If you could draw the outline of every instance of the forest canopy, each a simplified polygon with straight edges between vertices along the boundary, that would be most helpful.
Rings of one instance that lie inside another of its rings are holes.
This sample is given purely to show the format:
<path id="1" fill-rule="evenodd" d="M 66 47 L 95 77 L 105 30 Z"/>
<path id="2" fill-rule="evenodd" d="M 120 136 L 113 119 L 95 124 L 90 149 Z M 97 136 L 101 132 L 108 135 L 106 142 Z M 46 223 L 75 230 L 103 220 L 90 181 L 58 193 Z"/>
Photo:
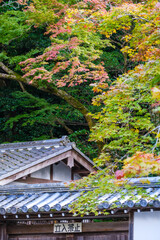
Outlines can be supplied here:
<path id="1" fill-rule="evenodd" d="M 84 187 L 88 186 L 96 187 L 101 194 L 111 190 L 114 184 L 108 184 L 110 178 L 116 173 L 116 178 L 120 179 L 135 176 L 146 176 L 160 173 L 159 161 L 160 157 L 159 139 L 160 133 L 160 57 L 160 2 L 156 0 L 139 1 L 107 0 L 85 0 L 81 1 L 71 0 L 34 0 L 30 1 L 24 0 L 1 1 L 0 6 L 1 11 L 0 18 L 0 46 L 1 50 L 0 57 L 1 103 L 2 121 L 2 135 L 1 142 L 33 140 L 42 138 L 59 137 L 55 134 L 68 134 L 71 140 L 77 142 L 79 147 L 87 154 L 94 159 L 96 165 L 102 167 L 102 170 L 80 181 L 78 187 Z M 98 193 L 92 191 L 87 197 L 93 204 L 87 205 L 89 212 L 94 209 L 94 199 Z M 78 206 L 83 206 L 84 201 L 82 197 Z M 46 125 L 48 130 L 46 135 Z M 24 132 L 29 132 L 28 136 Z"/>

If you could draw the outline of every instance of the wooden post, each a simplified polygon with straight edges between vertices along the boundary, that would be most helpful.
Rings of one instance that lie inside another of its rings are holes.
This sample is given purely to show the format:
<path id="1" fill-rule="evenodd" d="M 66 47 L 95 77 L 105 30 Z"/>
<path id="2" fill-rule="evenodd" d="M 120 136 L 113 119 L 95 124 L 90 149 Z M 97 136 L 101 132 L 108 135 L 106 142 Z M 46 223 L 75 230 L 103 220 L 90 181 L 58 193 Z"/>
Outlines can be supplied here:
<path id="1" fill-rule="evenodd" d="M 71 168 L 74 167 L 74 159 L 71 155 L 69 158 L 68 156 L 67 165 L 68 166 Z"/>
<path id="2" fill-rule="evenodd" d="M 6 228 L 6 224 L 0 224 L 0 240 L 8 240 L 8 237 Z"/>
<path id="3" fill-rule="evenodd" d="M 50 165 L 50 180 L 54 181 L 53 180 L 53 165 L 54 164 Z"/>
<path id="4" fill-rule="evenodd" d="M 129 229 L 128 240 L 133 240 L 133 230 L 134 218 L 134 214 L 135 213 L 131 212 L 129 214 Z"/>

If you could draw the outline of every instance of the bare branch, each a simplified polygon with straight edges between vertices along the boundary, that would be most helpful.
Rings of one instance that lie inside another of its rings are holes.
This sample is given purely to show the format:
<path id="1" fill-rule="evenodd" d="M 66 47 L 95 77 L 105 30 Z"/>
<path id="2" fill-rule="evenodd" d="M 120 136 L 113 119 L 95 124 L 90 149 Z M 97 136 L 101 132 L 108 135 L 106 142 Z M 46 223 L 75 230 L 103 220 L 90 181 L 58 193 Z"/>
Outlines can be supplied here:
<path id="1" fill-rule="evenodd" d="M 23 92 L 27 92 L 26 91 L 24 87 L 23 83 L 22 83 L 19 81 L 18 81 L 21 88 Z"/>
<path id="2" fill-rule="evenodd" d="M 157 135 L 156 142 L 152 149 L 152 153 L 153 153 L 158 143 L 159 137 L 158 136 L 160 132 L 160 127 L 159 125 Z"/>

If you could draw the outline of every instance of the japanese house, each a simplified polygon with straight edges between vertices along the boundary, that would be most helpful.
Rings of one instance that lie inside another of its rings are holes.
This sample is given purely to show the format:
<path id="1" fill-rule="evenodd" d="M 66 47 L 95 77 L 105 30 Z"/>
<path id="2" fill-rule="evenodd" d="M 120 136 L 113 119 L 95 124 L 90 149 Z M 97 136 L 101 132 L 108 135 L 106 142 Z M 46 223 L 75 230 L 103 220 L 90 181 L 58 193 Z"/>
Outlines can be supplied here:
<path id="1" fill-rule="evenodd" d="M 75 145 L 69 141 L 67 137 L 63 137 L 58 139 L 20 143 L 4 144 L 0 144 L 0 240 L 97 240 L 159 240 L 160 232 L 159 224 L 160 222 L 160 184 L 159 186 L 160 177 L 149 178 L 150 184 L 145 184 L 137 179 L 132 179 L 133 184 L 137 187 L 142 187 L 146 189 L 147 193 L 152 199 L 148 200 L 135 193 L 136 200 L 133 200 L 131 196 L 127 195 L 123 199 L 119 193 L 115 193 L 99 196 L 99 202 L 96 203 L 99 210 L 99 215 L 95 216 L 91 214 L 84 216 L 74 216 L 70 211 L 70 204 L 80 196 L 80 191 L 72 191 L 66 187 L 63 182 L 78 179 L 96 170 L 92 161 L 79 150 Z M 102 215 L 103 208 L 107 209 L 109 215 Z M 115 208 L 111 207 L 118 202 Z"/>
<path id="2" fill-rule="evenodd" d="M 54 139 L 41 141 L 25 142 L 18 143 L 0 144 L 0 185 L 13 184 L 27 183 L 31 184 L 36 183 L 42 183 L 57 182 L 75 180 L 87 175 L 91 172 L 95 171 L 94 163 L 76 147 L 75 143 L 71 143 L 67 137 L 63 136 L 62 138 L 58 139 Z"/>

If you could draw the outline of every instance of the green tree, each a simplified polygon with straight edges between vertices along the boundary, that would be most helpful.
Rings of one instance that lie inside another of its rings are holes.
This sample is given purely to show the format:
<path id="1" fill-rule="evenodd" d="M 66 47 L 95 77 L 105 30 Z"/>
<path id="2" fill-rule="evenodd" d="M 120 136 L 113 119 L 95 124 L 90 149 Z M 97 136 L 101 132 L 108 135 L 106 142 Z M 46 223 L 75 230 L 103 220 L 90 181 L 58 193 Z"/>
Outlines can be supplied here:
<path id="1" fill-rule="evenodd" d="M 160 18 L 159 9 L 160 5 L 158 1 L 146 1 L 141 3 L 125 2 L 115 6 L 107 13 L 96 17 L 101 20 L 99 28 L 108 38 L 112 38 L 113 34 L 119 31 L 125 32 L 122 38 L 124 43 L 121 50 L 127 57 L 127 62 L 129 58 L 135 63 L 135 67 L 128 71 L 123 75 L 118 77 L 108 89 L 99 89 L 99 85 L 95 86 L 96 90 L 100 90 L 100 94 L 93 99 L 93 104 L 101 107 L 101 111 L 92 115 L 97 122 L 92 129 L 91 138 L 92 141 L 102 142 L 104 146 L 99 156 L 95 161 L 97 165 L 103 167 L 101 170 L 71 185 L 75 188 L 94 188 L 96 191 L 88 191 L 86 195 L 82 194 L 78 201 L 74 205 L 74 213 L 84 214 L 89 211 L 98 214 L 97 202 L 98 204 L 98 197 L 104 194 L 118 191 L 124 193 L 125 187 L 129 194 L 133 194 L 135 190 L 128 182 L 127 177 L 136 177 L 147 176 L 151 174 L 160 174 L 160 168 L 159 163 L 160 147 L 159 136 L 160 130 L 159 119 L 159 106 L 160 92 L 159 88 L 160 80 L 160 63 L 159 56 L 160 48 L 159 33 L 158 26 Z M 121 169 L 116 172 L 116 181 L 114 175 L 117 168 Z M 104 213 L 108 210 L 101 209 Z"/>

